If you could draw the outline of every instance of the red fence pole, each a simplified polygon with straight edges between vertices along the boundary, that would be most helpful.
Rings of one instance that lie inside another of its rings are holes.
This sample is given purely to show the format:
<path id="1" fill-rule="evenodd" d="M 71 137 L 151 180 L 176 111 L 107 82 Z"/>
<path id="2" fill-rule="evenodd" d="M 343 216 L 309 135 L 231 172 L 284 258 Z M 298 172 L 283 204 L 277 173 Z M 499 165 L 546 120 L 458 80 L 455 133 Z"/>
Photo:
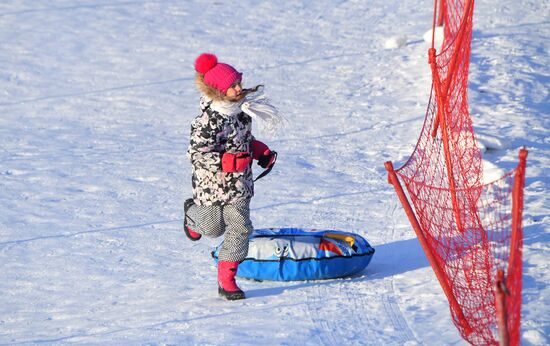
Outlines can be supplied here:
<path id="1" fill-rule="evenodd" d="M 495 306 L 497 318 L 497 322 L 499 335 L 499 346 L 509 346 L 510 344 L 509 334 L 508 327 L 508 322 L 506 308 L 506 300 L 507 290 L 505 284 L 504 277 L 504 273 L 502 269 L 497 270 L 495 285 Z"/>
<path id="2" fill-rule="evenodd" d="M 519 163 L 514 176 L 514 183 L 512 193 L 512 231 L 510 245 L 511 247 L 508 268 L 508 272 L 507 276 L 509 276 L 512 270 L 514 265 L 518 265 L 516 258 L 517 254 L 521 255 L 518 248 L 521 240 L 523 203 L 523 193 L 525 176 L 526 160 L 528 152 L 525 148 L 521 148 L 519 154 Z"/>
<path id="3" fill-rule="evenodd" d="M 519 163 L 515 171 L 512 192 L 512 228 L 510 244 L 510 256 L 508 260 L 508 271 L 506 277 L 510 278 L 516 267 L 522 265 L 521 260 L 522 221 L 523 201 L 523 193 L 525 177 L 526 160 L 528 152 L 526 149 L 522 148 L 519 153 Z M 495 304 L 499 337 L 499 346 L 508 346 L 512 343 L 517 344 L 519 340 L 510 340 L 510 333 L 508 317 L 508 302 L 506 298 L 510 293 L 506 286 L 504 271 L 498 268 L 496 276 L 495 297 Z M 512 293 L 518 293 L 517 289 Z"/>
<path id="4" fill-rule="evenodd" d="M 469 0 L 466 4 L 465 12 L 461 20 L 460 29 L 457 35 L 457 39 L 453 48 L 454 53 L 449 64 L 446 77 L 442 84 L 437 69 L 436 52 L 433 46 L 434 39 L 432 34 L 432 47 L 429 49 L 428 54 L 432 72 L 432 80 L 443 86 L 443 90 L 439 90 L 440 97 L 436 98 L 438 102 L 438 112 L 441 107 L 441 112 L 445 112 L 445 106 L 446 100 L 455 70 L 457 62 L 460 49 L 462 45 L 463 36 L 464 36 L 463 32 L 467 18 L 469 19 L 470 13 L 473 9 L 473 0 Z M 432 133 L 432 138 L 436 136 L 440 120 L 438 115 L 435 120 L 434 127 Z M 434 16 L 434 24 L 435 22 L 435 14 Z M 433 28 L 434 32 L 435 28 Z"/>
<path id="5" fill-rule="evenodd" d="M 437 26 L 443 26 L 444 20 L 444 15 L 446 11 L 444 10 L 446 5 L 446 0 L 439 0 L 439 9 L 438 13 Z"/>
<path id="6" fill-rule="evenodd" d="M 451 153 L 450 142 L 448 136 L 449 131 L 448 127 L 446 110 L 447 98 L 450 89 L 451 83 L 456 71 L 460 49 L 463 44 L 465 24 L 470 15 L 473 10 L 473 0 L 469 0 L 465 5 L 465 9 L 464 14 L 461 20 L 460 29 L 457 35 L 457 39 L 454 46 L 454 53 L 451 59 L 445 80 L 442 83 L 437 68 L 436 51 L 433 47 L 429 49 L 429 62 L 431 66 L 433 83 L 436 91 L 437 114 L 432 132 L 432 137 L 436 136 L 438 127 L 440 128 L 444 150 L 448 179 L 454 216 L 459 231 L 463 232 L 464 230 L 461 218 L 460 209 L 458 204 L 455 180 L 453 172 L 453 163 L 451 159 Z M 439 88 L 443 85 L 443 91 Z"/>
<path id="7" fill-rule="evenodd" d="M 519 152 L 519 163 L 515 171 L 512 192 L 512 230 L 510 242 L 510 256 L 508 260 L 508 265 L 507 278 L 515 278 L 515 282 L 511 283 L 510 292 L 513 296 L 506 300 L 505 305 L 507 317 L 514 320 L 506 321 L 505 327 L 508 335 L 509 345 L 519 345 L 519 333 L 521 313 L 521 298 L 522 244 L 523 237 L 522 224 L 522 218 L 524 202 L 523 199 L 524 193 L 526 162 L 528 151 L 523 147 Z"/>
<path id="8" fill-rule="evenodd" d="M 442 83 L 441 82 L 437 71 L 436 56 L 436 50 L 433 48 L 429 48 L 429 62 L 431 66 L 433 82 L 433 87 L 435 91 L 437 108 L 436 117 L 434 121 L 434 127 L 432 131 L 432 137 L 435 138 L 439 127 L 444 148 L 445 159 L 452 205 L 456 224 L 459 231 L 462 232 L 464 231 L 460 215 L 460 209 L 458 204 L 455 180 L 453 170 L 453 166 L 451 158 L 448 134 L 449 133 L 447 123 L 445 112 L 446 98 L 446 91 L 444 94 L 440 87 Z"/>
<path id="9" fill-rule="evenodd" d="M 421 227 L 411 206 L 400 183 L 391 161 L 387 161 L 384 165 L 388 173 L 388 182 L 394 186 L 399 199 L 405 210 L 407 216 L 425 253 L 444 292 L 451 306 L 453 311 L 457 314 L 458 318 L 464 323 L 464 328 L 467 334 L 471 334 L 472 329 L 464 315 L 461 307 L 457 301 L 450 286 L 445 279 L 445 275 L 429 246 Z"/>

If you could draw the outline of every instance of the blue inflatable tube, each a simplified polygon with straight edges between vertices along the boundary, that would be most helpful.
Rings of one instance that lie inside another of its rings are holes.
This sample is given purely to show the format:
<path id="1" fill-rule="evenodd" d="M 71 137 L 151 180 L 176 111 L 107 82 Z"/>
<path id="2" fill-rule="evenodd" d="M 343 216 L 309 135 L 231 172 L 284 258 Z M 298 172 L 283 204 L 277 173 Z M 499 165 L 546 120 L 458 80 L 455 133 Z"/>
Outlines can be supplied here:
<path id="1" fill-rule="evenodd" d="M 330 279 L 351 276 L 365 269 L 369 263 L 375 251 L 365 239 L 357 234 L 334 230 L 316 230 L 297 228 L 271 228 L 255 230 L 251 235 L 248 255 L 238 268 L 237 276 L 257 280 L 288 281 Z M 218 254 L 223 242 L 211 253 L 217 263 Z"/>

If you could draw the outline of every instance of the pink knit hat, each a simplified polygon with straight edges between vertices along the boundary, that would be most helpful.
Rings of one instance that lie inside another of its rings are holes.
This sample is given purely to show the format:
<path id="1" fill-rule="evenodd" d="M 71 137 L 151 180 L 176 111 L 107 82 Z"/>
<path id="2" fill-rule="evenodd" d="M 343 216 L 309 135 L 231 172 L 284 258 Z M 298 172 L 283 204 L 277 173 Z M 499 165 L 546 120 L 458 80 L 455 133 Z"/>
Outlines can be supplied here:
<path id="1" fill-rule="evenodd" d="M 204 75 L 204 80 L 206 84 L 220 91 L 225 94 L 230 87 L 237 81 L 242 81 L 242 73 L 239 72 L 230 65 L 222 63 L 218 63 L 217 57 L 214 54 L 204 53 L 197 57 L 195 64 L 195 71 Z"/>

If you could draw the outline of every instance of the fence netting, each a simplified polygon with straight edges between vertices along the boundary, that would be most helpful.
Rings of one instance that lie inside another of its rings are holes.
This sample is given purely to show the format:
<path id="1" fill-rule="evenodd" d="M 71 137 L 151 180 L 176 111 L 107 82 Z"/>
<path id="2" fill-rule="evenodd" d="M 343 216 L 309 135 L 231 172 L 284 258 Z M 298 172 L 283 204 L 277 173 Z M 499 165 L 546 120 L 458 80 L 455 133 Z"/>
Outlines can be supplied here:
<path id="1" fill-rule="evenodd" d="M 406 163 L 395 171 L 400 183 L 405 186 L 408 200 L 412 206 L 420 231 L 433 258 L 432 265 L 449 300 L 453 322 L 467 341 L 475 345 L 498 344 L 500 330 L 497 319 L 496 287 L 500 287 L 505 295 L 505 321 L 510 344 L 519 344 L 519 335 L 521 292 L 521 257 L 522 239 L 521 218 L 523 182 L 526 152 L 522 164 L 496 181 L 484 184 L 482 154 L 477 145 L 472 120 L 470 116 L 467 93 L 474 4 L 474 0 L 446 0 L 441 2 L 445 37 L 441 47 L 432 47 L 429 52 L 433 83 L 424 123 L 416 148 Z M 497 280 L 497 273 L 500 269 L 504 274 L 502 281 Z"/>

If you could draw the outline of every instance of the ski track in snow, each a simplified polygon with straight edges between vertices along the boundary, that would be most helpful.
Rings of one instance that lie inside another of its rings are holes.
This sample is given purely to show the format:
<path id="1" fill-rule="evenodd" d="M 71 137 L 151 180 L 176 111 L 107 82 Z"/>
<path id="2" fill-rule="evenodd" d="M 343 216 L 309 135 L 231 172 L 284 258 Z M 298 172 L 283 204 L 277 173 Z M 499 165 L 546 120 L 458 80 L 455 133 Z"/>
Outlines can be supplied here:
<path id="1" fill-rule="evenodd" d="M 420 38 L 432 23 L 432 1 L 288 1 L 284 3 L 241 1 L 238 7 L 219 1 L 54 1 L 31 1 L 3 1 L 0 5 L 0 278 L 0 345 L 36 344 L 267 345 L 465 345 L 451 321 L 448 304 L 386 176 L 383 161 L 402 162 L 411 154 L 421 127 L 430 87 L 427 46 Z M 209 252 L 219 239 L 188 243 L 181 230 L 183 202 L 190 193 L 190 167 L 185 155 L 190 123 L 198 108 L 192 68 L 196 55 L 209 50 L 244 72 L 246 85 L 265 83 L 270 97 L 290 121 L 277 137 L 254 134 L 280 153 L 278 164 L 269 176 L 258 182 L 251 215 L 255 227 L 294 227 L 342 229 L 362 234 L 377 250 L 369 267 L 356 277 L 315 282 L 271 282 L 239 281 L 249 299 L 230 303 L 217 298 L 216 270 Z M 469 91 L 471 111 L 477 131 L 502 140 L 504 147 L 486 152 L 483 158 L 508 171 L 517 164 L 517 148 L 526 144 L 529 150 L 526 186 L 522 345 L 548 345 L 550 332 L 548 281 L 549 186 L 548 47 L 546 40 L 550 33 L 548 5 L 535 0 L 501 1 L 476 2 Z M 407 38 L 394 49 L 384 49 L 389 38 Z"/>
<path id="2" fill-rule="evenodd" d="M 389 276 L 381 281 L 368 281 L 368 274 L 357 278 L 346 280 L 334 280 L 330 284 L 316 285 L 312 286 L 312 292 L 307 297 L 307 307 L 313 322 L 326 332 L 318 336 L 318 342 L 322 345 L 337 345 L 342 340 L 347 340 L 347 344 L 354 345 L 374 344 L 395 345 L 416 345 L 420 344 L 413 334 L 400 309 L 395 297 L 396 293 L 393 287 L 393 278 Z M 387 211 L 386 220 L 394 220 L 394 214 L 397 205 L 395 200 L 389 199 L 384 210 Z M 335 311 L 343 315 L 347 315 L 353 318 L 355 322 L 353 325 L 343 324 L 333 317 Z M 391 229 L 389 242 L 394 241 L 394 228 L 392 225 Z M 366 326 L 358 330 L 357 326 Z M 383 333 L 378 332 L 383 329 Z"/>

